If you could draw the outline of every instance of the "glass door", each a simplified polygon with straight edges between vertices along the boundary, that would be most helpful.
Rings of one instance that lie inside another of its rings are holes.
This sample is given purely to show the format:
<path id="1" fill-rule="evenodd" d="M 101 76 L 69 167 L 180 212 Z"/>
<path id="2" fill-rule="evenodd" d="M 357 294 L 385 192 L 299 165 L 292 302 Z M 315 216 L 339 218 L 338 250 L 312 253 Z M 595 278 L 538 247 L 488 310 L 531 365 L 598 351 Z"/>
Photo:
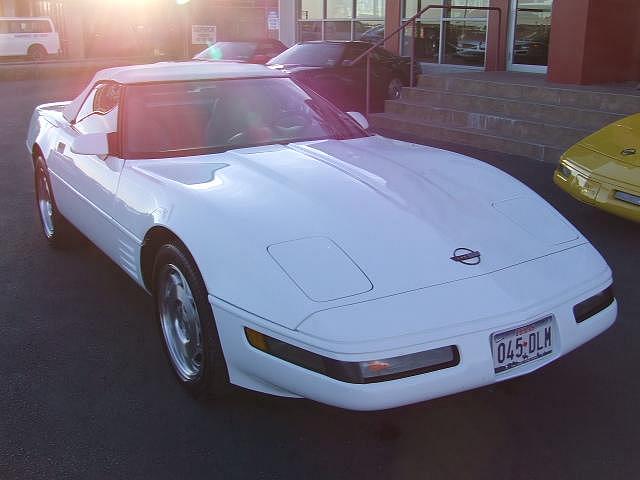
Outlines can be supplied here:
<path id="1" fill-rule="evenodd" d="M 510 15 L 510 27 L 508 61 L 509 69 L 516 71 L 546 73 L 547 69 L 552 6 L 553 0 L 512 0 Z"/>
<path id="2" fill-rule="evenodd" d="M 410 26 L 405 29 L 402 46 L 402 55 L 409 55 L 412 41 L 414 46 L 417 60 L 423 62 L 447 64 L 479 68 L 484 67 L 486 58 L 487 12 L 473 8 L 482 7 L 488 6 L 490 0 L 404 0 L 404 6 L 403 17 L 405 21 L 424 7 L 428 5 L 435 5 L 465 7 L 464 9 L 434 8 L 426 11 L 416 22 L 415 29 Z"/>
<path id="3" fill-rule="evenodd" d="M 487 11 L 476 10 L 472 8 L 488 6 L 487 0 L 448 0 L 444 4 L 459 7 L 467 7 L 463 9 L 443 9 L 443 24 L 441 44 L 441 63 L 479 67 L 484 67 L 486 59 Z"/>

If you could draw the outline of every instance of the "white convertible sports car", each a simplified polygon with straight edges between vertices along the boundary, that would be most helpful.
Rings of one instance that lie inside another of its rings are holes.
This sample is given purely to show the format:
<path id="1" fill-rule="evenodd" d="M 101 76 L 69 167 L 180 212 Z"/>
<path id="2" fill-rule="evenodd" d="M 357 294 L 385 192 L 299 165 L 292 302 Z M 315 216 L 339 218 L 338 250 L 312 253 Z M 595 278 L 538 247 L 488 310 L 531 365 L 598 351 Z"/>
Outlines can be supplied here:
<path id="1" fill-rule="evenodd" d="M 37 106 L 32 118 L 26 143 L 35 167 L 36 200 L 44 234 L 51 246 L 65 246 L 75 226 L 156 299 L 156 315 L 169 361 L 179 381 L 196 396 L 219 394 L 229 383 L 277 395 L 308 398 L 349 409 L 383 409 L 417 402 L 505 380 L 536 370 L 600 334 L 614 322 L 617 312 L 610 269 L 588 240 L 532 190 L 494 167 L 462 155 L 368 134 L 366 119 L 357 113 L 346 114 L 282 74 L 258 65 L 193 62 L 123 67 L 100 71 L 75 101 Z"/>

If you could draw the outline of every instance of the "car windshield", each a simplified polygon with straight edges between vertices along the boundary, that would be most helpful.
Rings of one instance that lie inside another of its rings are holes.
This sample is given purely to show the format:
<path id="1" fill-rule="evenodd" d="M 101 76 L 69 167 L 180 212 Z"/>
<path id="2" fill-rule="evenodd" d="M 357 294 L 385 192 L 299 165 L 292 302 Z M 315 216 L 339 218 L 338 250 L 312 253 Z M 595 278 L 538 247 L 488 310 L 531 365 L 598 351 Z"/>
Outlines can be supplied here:
<path id="1" fill-rule="evenodd" d="M 328 66 L 334 66 L 340 61 L 345 45 L 328 43 L 302 43 L 295 45 L 269 61 L 266 65 L 296 65 L 321 67 Z"/>
<path id="2" fill-rule="evenodd" d="M 201 60 L 231 60 L 248 61 L 254 54 L 257 44 L 254 42 L 217 42 L 195 56 L 194 59 Z"/>
<path id="3" fill-rule="evenodd" d="M 124 147 L 126 158 L 150 158 L 193 155 L 225 151 L 230 149 L 278 143 L 283 144 L 300 141 L 322 139 L 344 139 L 361 137 L 367 135 L 354 120 L 312 92 L 307 92 L 288 78 L 215 80 L 132 85 L 127 88 L 124 106 Z"/>

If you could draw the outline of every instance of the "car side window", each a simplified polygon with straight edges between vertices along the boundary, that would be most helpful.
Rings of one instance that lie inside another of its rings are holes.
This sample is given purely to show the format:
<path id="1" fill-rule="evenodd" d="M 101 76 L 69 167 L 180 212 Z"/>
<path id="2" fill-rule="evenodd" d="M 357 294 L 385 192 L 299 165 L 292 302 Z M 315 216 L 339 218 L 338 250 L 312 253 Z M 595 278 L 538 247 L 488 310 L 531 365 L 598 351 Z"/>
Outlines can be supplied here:
<path id="1" fill-rule="evenodd" d="M 75 125 L 76 129 L 82 133 L 109 133 L 117 131 L 118 106 L 121 90 L 121 85 L 110 83 L 104 83 L 96 85 L 89 95 L 82 106 L 77 116 Z"/>
<path id="2" fill-rule="evenodd" d="M 366 51 L 368 47 L 361 45 L 350 45 L 346 50 L 343 60 L 343 62 L 347 61 L 351 62 L 355 60 L 359 56 Z M 357 65 L 365 65 L 365 60 L 364 57 Z"/>
<path id="3" fill-rule="evenodd" d="M 373 57 L 375 57 L 377 61 L 390 61 L 394 60 L 395 56 L 385 49 L 381 47 L 377 47 L 372 53 L 373 53 Z"/>

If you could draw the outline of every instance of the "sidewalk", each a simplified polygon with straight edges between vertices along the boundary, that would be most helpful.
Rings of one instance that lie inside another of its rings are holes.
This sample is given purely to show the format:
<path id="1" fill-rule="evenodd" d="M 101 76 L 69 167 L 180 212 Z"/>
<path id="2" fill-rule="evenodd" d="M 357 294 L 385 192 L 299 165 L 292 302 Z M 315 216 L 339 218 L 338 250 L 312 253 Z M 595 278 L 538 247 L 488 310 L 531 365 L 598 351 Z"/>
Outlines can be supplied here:
<path id="1" fill-rule="evenodd" d="M 0 81 L 7 80 L 43 79 L 70 75 L 83 76 L 90 76 L 99 70 L 110 67 L 149 63 L 153 63 L 161 61 L 170 61 L 173 59 L 158 57 L 129 57 L 125 58 L 108 58 L 92 59 L 70 60 L 54 60 L 39 62 L 14 62 L 0 63 Z"/>

